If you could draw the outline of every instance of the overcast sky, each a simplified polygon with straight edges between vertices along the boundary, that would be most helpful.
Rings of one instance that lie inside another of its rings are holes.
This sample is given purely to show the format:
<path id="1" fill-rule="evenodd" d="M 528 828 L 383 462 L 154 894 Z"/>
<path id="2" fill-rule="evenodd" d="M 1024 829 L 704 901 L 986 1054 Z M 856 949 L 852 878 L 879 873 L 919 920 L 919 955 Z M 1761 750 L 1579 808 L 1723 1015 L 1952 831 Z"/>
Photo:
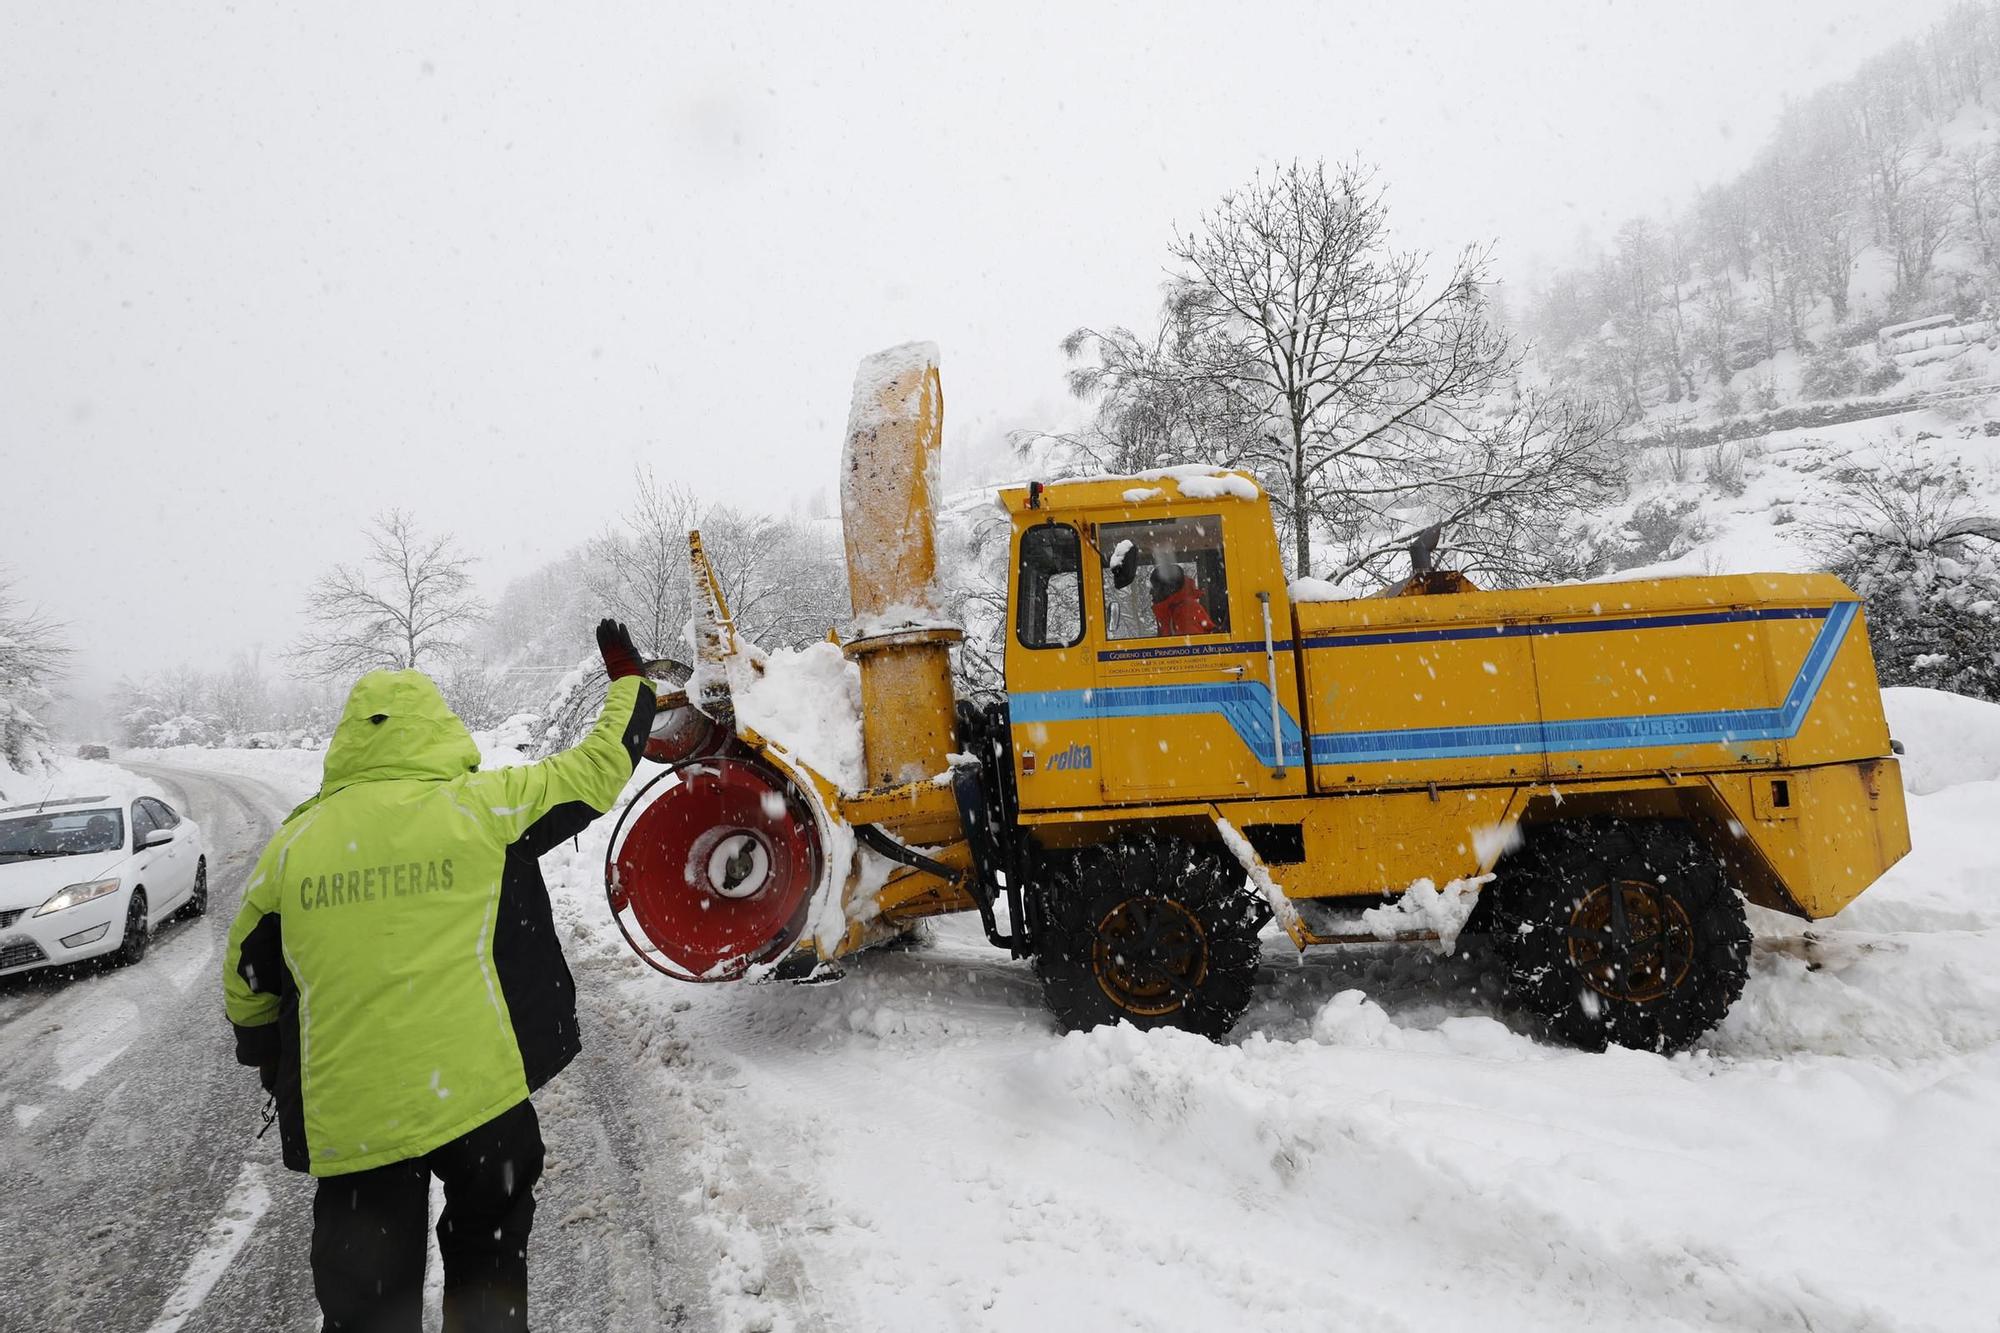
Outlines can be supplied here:
<path id="1" fill-rule="evenodd" d="M 368 515 L 399 504 L 478 551 L 488 592 L 588 537 L 620 508 L 636 462 L 728 501 L 781 509 L 831 492 L 854 362 L 876 347 L 919 337 L 942 344 L 949 439 L 961 446 L 1065 414 L 1056 341 L 1078 323 L 1143 322 L 1153 311 L 1170 233 L 1270 159 L 1362 155 L 1383 169 L 1399 238 L 1433 250 L 1497 239 L 1503 271 L 1516 277 L 1746 164 L 1784 106 L 1937 18 L 1944 0 L 1645 3 L 973 5 L 529 4 L 504 17 L 495 5 L 4 3 L 0 42 L 0 557 L 29 597 L 68 623 L 85 682 L 287 642 L 304 585 L 331 561 L 355 557 Z"/>

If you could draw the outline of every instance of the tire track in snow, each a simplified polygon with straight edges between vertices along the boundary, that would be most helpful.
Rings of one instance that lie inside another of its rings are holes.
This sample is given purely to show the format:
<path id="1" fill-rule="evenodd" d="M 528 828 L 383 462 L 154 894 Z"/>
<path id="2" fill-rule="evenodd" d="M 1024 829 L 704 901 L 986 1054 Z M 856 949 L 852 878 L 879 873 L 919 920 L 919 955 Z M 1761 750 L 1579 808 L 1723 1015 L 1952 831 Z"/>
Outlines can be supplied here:
<path id="1" fill-rule="evenodd" d="M 672 1036 L 633 1022 L 635 1016 L 620 1004 L 614 986 L 625 969 L 572 943 L 569 950 L 578 985 L 578 1010 L 583 1050 L 575 1063 L 536 1096 L 551 1160 L 538 1190 L 537 1253 L 531 1249 L 531 1282 L 541 1283 L 546 1295 L 530 1292 L 539 1328 L 627 1333 L 716 1327 L 707 1288 L 713 1250 L 692 1226 L 688 1201 L 697 1187 L 684 1125 L 673 1103 L 658 1096 L 651 1073 L 672 1050 Z M 590 927 L 568 926 L 572 937 L 589 941 Z"/>
<path id="2" fill-rule="evenodd" d="M 202 1304 L 220 1277 L 239 1253 L 271 1203 L 271 1194 L 265 1183 L 266 1168 L 254 1163 L 246 1163 L 226 1198 L 202 1249 L 194 1256 L 180 1282 L 168 1298 L 159 1318 L 151 1326 L 147 1333 L 176 1333 Z"/>

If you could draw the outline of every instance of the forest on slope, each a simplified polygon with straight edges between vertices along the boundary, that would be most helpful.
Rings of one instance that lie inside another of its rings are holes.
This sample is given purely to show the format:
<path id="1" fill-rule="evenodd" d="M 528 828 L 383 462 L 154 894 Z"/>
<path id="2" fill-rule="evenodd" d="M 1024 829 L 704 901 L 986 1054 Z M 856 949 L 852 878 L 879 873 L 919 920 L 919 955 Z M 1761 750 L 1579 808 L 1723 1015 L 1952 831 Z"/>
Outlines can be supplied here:
<path id="1" fill-rule="evenodd" d="M 1924 33 L 1873 58 L 1850 77 L 1790 106 L 1749 168 L 1733 180 L 1701 189 L 1677 213 L 1629 220 L 1602 252 L 1540 281 L 1513 314 L 1553 381 L 1610 398 L 1631 419 L 1691 423 L 1810 401 L 1915 389 L 1945 377 L 1982 380 L 1989 371 L 1984 352 L 2000 308 L 2000 6 L 1968 2 Z M 1942 375 L 1911 376 L 1911 352 L 1952 363 Z"/>

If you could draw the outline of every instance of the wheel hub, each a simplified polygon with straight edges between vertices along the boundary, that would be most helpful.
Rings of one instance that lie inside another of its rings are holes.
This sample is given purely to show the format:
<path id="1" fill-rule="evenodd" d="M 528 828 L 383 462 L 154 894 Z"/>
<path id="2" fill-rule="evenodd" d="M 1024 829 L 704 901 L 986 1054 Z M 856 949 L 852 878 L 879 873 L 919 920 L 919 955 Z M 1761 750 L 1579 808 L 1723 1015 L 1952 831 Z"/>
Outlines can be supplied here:
<path id="1" fill-rule="evenodd" d="M 1638 1004 L 1656 1001 L 1679 987 L 1692 969 L 1695 951 L 1694 928 L 1679 900 L 1659 885 L 1637 880 L 1618 880 L 1596 886 L 1573 906 L 1567 932 L 1569 959 L 1589 987 L 1609 999 Z"/>
<path id="2" fill-rule="evenodd" d="M 716 830 L 706 841 L 713 845 L 700 872 L 690 866 L 689 882 L 702 883 L 711 892 L 721 897 L 740 900 L 754 897 L 770 883 L 771 851 L 769 845 L 754 831 L 735 829 Z M 691 862 L 700 861 L 701 845 L 699 841 Z"/>
<path id="3" fill-rule="evenodd" d="M 1158 1016 L 1175 1012 L 1206 977 L 1209 954 L 1207 936 L 1198 918 L 1184 905 L 1171 899 L 1140 895 L 1117 903 L 1096 925 L 1092 949 L 1092 969 L 1100 986 L 1117 1007 L 1135 1015 Z"/>

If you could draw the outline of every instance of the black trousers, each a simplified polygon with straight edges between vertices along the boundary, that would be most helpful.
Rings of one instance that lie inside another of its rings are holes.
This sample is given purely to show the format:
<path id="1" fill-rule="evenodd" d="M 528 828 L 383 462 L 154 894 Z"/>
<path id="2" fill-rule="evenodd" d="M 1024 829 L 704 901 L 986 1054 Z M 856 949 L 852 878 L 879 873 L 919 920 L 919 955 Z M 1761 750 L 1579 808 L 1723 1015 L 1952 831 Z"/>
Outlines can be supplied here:
<path id="1" fill-rule="evenodd" d="M 446 1333 L 508 1333 L 527 1329 L 527 1243 L 534 1212 L 533 1188 L 543 1169 L 544 1147 L 533 1105 L 525 1100 L 489 1122 L 417 1159 L 318 1180 L 310 1260 L 325 1333 L 420 1333 L 426 1257 L 429 1181 L 434 1174 L 442 1181 L 445 1204 L 436 1229 L 444 1268 L 443 1313 Z"/>

